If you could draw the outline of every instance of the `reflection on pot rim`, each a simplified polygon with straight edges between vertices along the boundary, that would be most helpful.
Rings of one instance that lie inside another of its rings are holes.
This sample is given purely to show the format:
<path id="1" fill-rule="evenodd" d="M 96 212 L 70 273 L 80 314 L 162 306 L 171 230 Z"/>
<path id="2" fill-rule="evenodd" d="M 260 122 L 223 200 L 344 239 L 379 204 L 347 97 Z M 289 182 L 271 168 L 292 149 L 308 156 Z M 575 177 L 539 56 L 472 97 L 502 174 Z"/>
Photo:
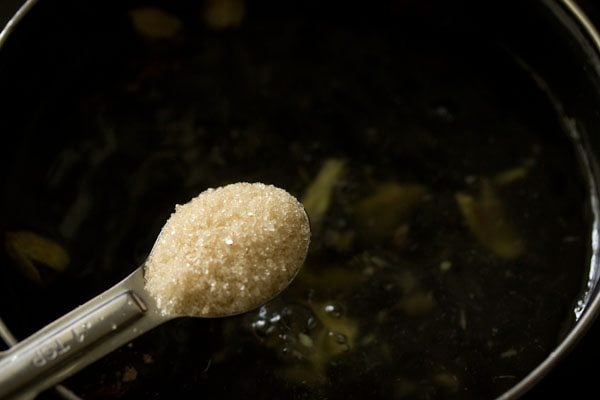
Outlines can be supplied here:
<path id="1" fill-rule="evenodd" d="M 584 149 L 587 138 L 578 131 L 574 121 L 568 118 L 565 114 L 561 104 L 552 96 L 547 87 L 541 87 L 549 95 L 565 129 L 570 135 L 578 151 L 588 183 L 592 211 L 594 215 L 591 236 L 591 253 L 589 277 L 586 291 L 577 304 L 576 315 L 577 323 L 563 340 L 546 359 L 515 386 L 498 398 L 498 400 L 507 400 L 521 397 L 553 369 L 576 344 L 581 337 L 586 333 L 600 312 L 600 301 L 598 279 L 600 271 L 600 244 L 599 240 L 600 230 L 600 221 L 597 176 L 598 178 L 598 167 Z M 582 29 L 586 37 L 582 38 L 588 43 L 579 42 L 580 45 L 588 47 L 596 73 L 600 76 L 600 36 L 594 26 L 586 15 L 573 0 L 559 0 L 559 2 L 547 1 L 543 2 L 556 13 L 569 13 L 570 15 L 564 14 L 564 18 L 570 17 L 571 21 L 562 21 L 566 23 L 578 24 Z M 539 81 L 540 86 L 546 86 L 543 81 Z"/>

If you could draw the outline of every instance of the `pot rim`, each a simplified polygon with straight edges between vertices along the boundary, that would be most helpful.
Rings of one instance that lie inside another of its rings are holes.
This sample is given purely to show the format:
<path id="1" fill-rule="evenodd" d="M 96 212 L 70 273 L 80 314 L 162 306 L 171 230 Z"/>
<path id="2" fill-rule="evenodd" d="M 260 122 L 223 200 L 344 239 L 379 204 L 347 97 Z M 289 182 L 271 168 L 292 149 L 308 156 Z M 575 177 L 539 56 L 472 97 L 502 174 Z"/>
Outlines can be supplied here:
<path id="1" fill-rule="evenodd" d="M 5 43 L 10 35 L 14 30 L 18 24 L 23 18 L 33 7 L 39 0 L 26 0 L 13 16 L 9 20 L 5 26 L 0 30 L 0 49 L 2 49 Z"/>
<path id="2" fill-rule="evenodd" d="M 522 396 L 531 389 L 540 381 L 567 355 L 590 328 L 600 313 L 600 292 L 599 288 L 600 282 L 596 279 L 595 285 L 589 288 L 587 294 L 595 295 L 585 307 L 575 324 L 566 336 L 540 364 L 510 389 L 495 399 L 504 400 L 516 399 Z M 597 274 L 600 267 L 600 227 L 598 180 L 598 169 L 593 159 L 580 150 L 583 159 L 582 161 L 588 175 L 588 188 L 592 212 L 594 216 L 590 232 L 591 240 L 590 272 Z M 554 5 L 562 8 L 582 30 L 584 36 L 596 56 L 600 58 L 600 35 L 594 25 L 581 8 L 572 0 L 556 0 Z M 580 147 L 587 142 L 585 135 L 574 131 L 574 145 Z M 600 78 L 600 71 L 596 67 L 595 72 Z"/>
<path id="3" fill-rule="evenodd" d="M 495 399 L 497 400 L 507 400 L 516 399 L 522 396 L 532 388 L 554 368 L 575 346 L 580 339 L 590 328 L 600 313 L 600 281 L 597 281 L 595 287 L 590 288 L 590 293 L 595 291 L 595 297 L 586 306 L 580 317 L 566 336 L 540 364 L 510 389 Z M 577 3 L 573 0 L 548 0 L 563 9 L 580 28 L 597 56 L 600 57 L 600 34 L 591 21 Z M 594 215 L 593 225 L 591 231 L 592 252 L 590 260 L 590 268 L 594 271 L 600 271 L 600 203 L 596 177 L 590 176 L 588 184 Z M 39 0 L 26 0 L 0 31 L 0 52 L 16 27 L 36 4 Z M 14 345 L 17 341 L 0 316 L 0 338 L 9 346 Z M 57 385 L 58 392 L 66 399 L 79 399 L 79 397 L 62 385 Z M 591 159 L 583 160 L 587 167 L 595 172 L 599 172 Z M 600 79 L 600 70 L 596 68 L 596 73 Z"/>

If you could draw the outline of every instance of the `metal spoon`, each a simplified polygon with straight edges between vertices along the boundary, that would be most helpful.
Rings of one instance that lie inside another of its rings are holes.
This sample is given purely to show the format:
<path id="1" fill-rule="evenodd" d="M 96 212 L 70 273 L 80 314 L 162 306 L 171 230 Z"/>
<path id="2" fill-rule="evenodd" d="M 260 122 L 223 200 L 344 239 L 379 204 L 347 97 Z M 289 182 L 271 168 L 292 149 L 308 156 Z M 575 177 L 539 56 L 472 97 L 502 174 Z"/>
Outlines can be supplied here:
<path id="1" fill-rule="evenodd" d="M 156 300 L 146 289 L 145 269 L 143 265 L 118 284 L 50 324 L 23 341 L 16 344 L 7 351 L 0 354 L 0 399 L 32 399 L 43 390 L 55 385 L 100 358 L 155 327 L 174 318 L 187 315 L 167 314 L 160 310 Z M 259 191 L 282 190 L 260 184 L 234 184 L 236 191 L 253 190 L 258 187 Z M 224 315 L 194 315 L 204 317 L 221 317 L 245 312 L 250 310 L 221 311 Z M 298 245 L 305 255 L 308 247 L 308 237 Z M 301 260 L 296 259 L 290 264 L 296 274 L 300 266 Z M 278 202 L 266 213 L 272 217 L 272 213 L 281 208 Z M 218 191 L 207 191 L 200 195 L 213 196 Z M 173 228 L 168 221 L 161 233 L 166 229 L 170 232 Z M 246 203 L 238 200 L 237 207 L 247 207 Z M 308 224 L 308 219 L 302 207 L 303 220 Z M 259 259 L 261 264 L 267 263 L 268 259 Z M 270 299 L 260 297 L 259 301 L 265 302 Z M 256 226 L 255 221 L 249 221 L 251 227 Z M 247 257 L 249 252 L 240 251 Z M 151 255 L 160 241 L 160 236 Z M 267 293 L 273 297 L 278 293 Z M 255 213 L 245 213 L 254 217 Z M 255 251 L 242 247 L 242 250 Z M 274 248 L 276 252 L 282 249 Z M 280 291 L 285 288 L 275 289 Z"/>
<path id="2" fill-rule="evenodd" d="M 53 386 L 95 361 L 155 327 L 175 317 L 161 315 L 153 298 L 145 291 L 144 268 L 140 267 L 116 285 L 47 326 L 2 354 L 0 362 L 0 398 L 21 399 L 32 399 L 43 390 Z"/>

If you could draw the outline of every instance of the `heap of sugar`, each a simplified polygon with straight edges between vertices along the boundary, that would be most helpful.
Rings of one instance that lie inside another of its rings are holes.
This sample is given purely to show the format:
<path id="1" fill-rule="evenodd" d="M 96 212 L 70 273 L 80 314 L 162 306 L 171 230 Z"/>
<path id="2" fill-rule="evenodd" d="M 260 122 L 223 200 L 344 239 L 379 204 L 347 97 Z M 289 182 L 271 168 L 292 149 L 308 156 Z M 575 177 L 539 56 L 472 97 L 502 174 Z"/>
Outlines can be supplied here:
<path id="1" fill-rule="evenodd" d="M 146 262 L 145 268 L 146 288 L 156 301 L 162 315 L 219 316 L 230 315 L 250 310 L 266 302 L 286 287 L 295 276 L 303 263 L 309 246 L 310 230 L 308 218 L 301 203 L 283 189 L 259 183 L 237 183 L 214 189 L 206 190 L 186 204 L 176 206 L 175 211 L 164 226 Z"/>

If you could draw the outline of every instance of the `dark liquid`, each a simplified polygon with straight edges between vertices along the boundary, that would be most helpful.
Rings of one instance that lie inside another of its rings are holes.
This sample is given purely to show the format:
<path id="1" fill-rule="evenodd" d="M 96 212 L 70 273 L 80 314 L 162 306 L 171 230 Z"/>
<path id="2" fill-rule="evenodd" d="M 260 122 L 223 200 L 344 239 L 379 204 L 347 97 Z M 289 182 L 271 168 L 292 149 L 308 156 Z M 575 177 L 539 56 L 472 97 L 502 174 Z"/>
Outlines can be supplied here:
<path id="1" fill-rule="evenodd" d="M 86 63 L 87 78 L 57 93 L 59 107 L 48 102 L 22 130 L 27 135 L 10 168 L 16 173 L 5 179 L 3 224 L 6 231 L 30 230 L 62 242 L 72 258 L 68 269 L 35 288 L 12 270 L 4 269 L 2 316 L 22 336 L 121 278 L 142 262 L 174 204 L 185 202 L 204 189 L 238 181 L 257 181 L 279 185 L 301 198 L 326 163 L 337 159 L 345 166 L 324 194 L 332 200 L 314 230 L 311 250 L 304 270 L 288 291 L 267 306 L 243 316 L 221 320 L 186 319 L 166 324 L 96 363 L 68 381 L 67 385 L 88 399 L 111 396 L 288 399 L 493 398 L 513 386 L 547 356 L 573 321 L 573 309 L 586 272 L 587 202 L 574 151 L 546 97 L 500 45 L 472 37 L 470 32 L 445 32 L 445 18 L 419 6 L 397 11 L 405 17 L 345 20 L 328 8 L 309 20 L 301 7 L 296 12 L 248 6 L 242 27 L 223 31 L 205 30 L 198 19 L 202 9 L 191 4 L 174 11 L 185 27 L 171 39 L 143 40 L 132 30 L 126 10 L 114 16 L 114 62 Z M 480 206 L 479 219 L 469 222 L 456 194 L 483 205 L 486 189 L 497 207 Z M 28 292 L 32 301 L 16 311 L 6 304 Z M 509 227 L 508 239 L 496 246 L 497 223 Z M 409 198 L 396 193 L 417 186 L 420 194 Z M 102 39 L 91 34 L 103 55 Z M 497 250 L 507 243 L 520 249 Z"/>

